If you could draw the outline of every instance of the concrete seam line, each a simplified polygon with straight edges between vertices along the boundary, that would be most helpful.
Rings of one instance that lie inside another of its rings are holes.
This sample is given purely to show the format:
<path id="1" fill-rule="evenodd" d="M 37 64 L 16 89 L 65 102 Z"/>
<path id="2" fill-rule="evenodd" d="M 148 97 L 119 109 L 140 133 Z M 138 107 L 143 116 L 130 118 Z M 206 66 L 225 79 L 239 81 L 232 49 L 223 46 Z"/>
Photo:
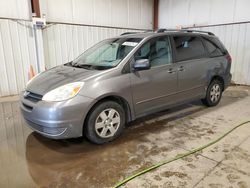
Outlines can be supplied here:
<path id="1" fill-rule="evenodd" d="M 119 182 L 113 186 L 113 188 L 117 188 L 121 186 L 135 178 L 144 174 L 154 169 L 159 168 L 159 167 L 172 162 L 183 158 L 198 152 L 204 149 L 209 147 L 209 146 L 213 145 L 221 140 L 229 134 L 239 127 L 248 123 L 250 123 L 250 120 L 248 120 L 246 121 L 241 123 L 236 126 L 228 131 L 224 134 L 218 138 L 204 145 L 190 151 L 185 153 L 179 154 L 178 154 L 173 158 L 167 159 L 169 160 L 164 160 L 149 167 L 130 176 Z"/>

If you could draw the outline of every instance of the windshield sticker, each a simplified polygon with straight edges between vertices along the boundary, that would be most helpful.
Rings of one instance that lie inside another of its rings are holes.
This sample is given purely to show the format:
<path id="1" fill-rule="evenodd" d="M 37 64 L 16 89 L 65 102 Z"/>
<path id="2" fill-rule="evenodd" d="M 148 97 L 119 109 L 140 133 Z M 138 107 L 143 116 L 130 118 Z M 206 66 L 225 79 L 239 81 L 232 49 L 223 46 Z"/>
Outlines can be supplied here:
<path id="1" fill-rule="evenodd" d="M 133 47 L 137 45 L 139 43 L 135 42 L 125 42 L 121 45 L 130 46 L 132 46 Z"/>

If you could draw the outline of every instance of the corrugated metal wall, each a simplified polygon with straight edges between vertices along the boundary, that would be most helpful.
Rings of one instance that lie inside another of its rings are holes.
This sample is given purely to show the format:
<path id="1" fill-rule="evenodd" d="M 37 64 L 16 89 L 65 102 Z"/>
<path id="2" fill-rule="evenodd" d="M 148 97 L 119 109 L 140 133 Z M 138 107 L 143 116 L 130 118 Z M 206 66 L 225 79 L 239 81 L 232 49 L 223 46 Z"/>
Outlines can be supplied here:
<path id="1" fill-rule="evenodd" d="M 0 17 L 8 18 L 21 19 L 29 20 L 31 18 L 31 14 L 30 1 L 28 0 L 0 0 Z"/>
<path id="2" fill-rule="evenodd" d="M 249 51 L 250 47 L 250 23 L 246 24 L 225 25 L 219 26 L 205 27 L 199 28 L 195 28 L 195 29 L 214 32 L 213 33 L 217 36 L 218 36 L 223 43 L 225 45 L 229 52 L 232 57 L 232 68 L 231 70 L 233 78 L 232 77 L 233 82 L 239 84 L 250 85 L 250 55 Z"/>
<path id="3" fill-rule="evenodd" d="M 152 29 L 153 15 L 153 0 L 40 0 L 41 13 L 46 17 L 47 21 L 52 22 L 56 22 L 71 23 L 92 25 L 107 26 L 128 28 L 147 29 Z"/>
<path id="4" fill-rule="evenodd" d="M 50 68 L 70 61 L 78 56 L 88 48 L 100 41 L 104 39 L 120 35 L 122 33 L 136 30 L 118 29 L 112 28 L 94 27 L 86 26 L 72 25 L 60 24 L 56 24 L 43 29 L 43 35 L 45 59 L 46 68 Z"/>
<path id="5" fill-rule="evenodd" d="M 0 96 L 4 96 L 17 94 L 25 88 L 25 84 L 28 79 L 28 74 L 29 66 L 32 65 L 37 70 L 36 63 L 36 53 L 34 35 L 34 31 L 30 22 L 26 21 L 16 21 L 4 19 L 0 19 Z"/>
<path id="6" fill-rule="evenodd" d="M 159 0 L 159 26 L 161 27 L 174 28 L 180 25 L 186 27 L 196 25 L 207 25 L 224 23 L 249 21 L 250 19 L 249 9 L 250 5 L 250 0 Z"/>

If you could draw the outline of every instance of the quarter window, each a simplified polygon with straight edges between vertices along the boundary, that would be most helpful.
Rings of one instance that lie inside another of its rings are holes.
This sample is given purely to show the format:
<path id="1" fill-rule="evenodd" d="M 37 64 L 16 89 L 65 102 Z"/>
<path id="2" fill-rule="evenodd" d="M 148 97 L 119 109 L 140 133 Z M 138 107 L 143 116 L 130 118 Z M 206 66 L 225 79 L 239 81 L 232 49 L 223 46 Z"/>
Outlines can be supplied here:
<path id="1" fill-rule="evenodd" d="M 200 39 L 200 38 L 192 36 L 175 36 L 174 39 L 176 51 L 177 61 L 182 61 L 186 60 L 202 58 L 204 56 L 205 52 L 205 50 L 201 40 Z"/>
<path id="2" fill-rule="evenodd" d="M 207 48 L 208 52 L 211 58 L 212 57 L 222 56 L 223 54 L 220 49 L 221 48 L 218 48 L 215 44 L 208 40 L 209 39 L 204 38 L 204 41 Z"/>
<path id="3" fill-rule="evenodd" d="M 172 61 L 171 51 L 170 42 L 168 37 L 159 37 L 152 39 L 145 43 L 135 54 L 135 60 L 143 59 L 147 59 L 150 61 L 151 67 L 158 66 L 166 64 L 170 64 Z"/>

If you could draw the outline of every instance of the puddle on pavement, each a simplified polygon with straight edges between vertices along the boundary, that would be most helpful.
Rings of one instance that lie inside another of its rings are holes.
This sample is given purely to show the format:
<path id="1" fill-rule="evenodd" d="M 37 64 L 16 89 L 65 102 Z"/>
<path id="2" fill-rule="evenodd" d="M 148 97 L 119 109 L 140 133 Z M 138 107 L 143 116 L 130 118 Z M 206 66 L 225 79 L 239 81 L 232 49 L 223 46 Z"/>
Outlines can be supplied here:
<path id="1" fill-rule="evenodd" d="M 181 144 L 181 137 L 193 137 L 194 139 L 213 134 L 213 130 L 200 127 L 199 125 L 192 125 L 192 131 L 188 131 L 191 121 L 196 113 L 205 113 L 211 111 L 199 102 L 184 105 L 148 116 L 135 121 L 129 124 L 121 137 L 113 142 L 105 145 L 95 145 L 90 143 L 83 138 L 57 141 L 45 138 L 35 133 L 30 133 L 23 120 L 19 112 L 18 102 L 14 102 L 8 103 L 0 103 L 0 112 L 1 128 L 0 132 L 2 136 L 0 153 L 1 165 L 1 174 L 3 174 L 0 185 L 4 186 L 8 185 L 19 186 L 25 179 L 25 185 L 36 185 L 50 187 L 73 187 L 85 185 L 88 187 L 109 187 L 123 178 L 129 175 L 136 170 L 141 169 L 157 161 L 164 159 L 177 150 L 176 146 L 168 144 L 168 137 L 165 137 L 164 132 L 180 139 L 175 144 Z M 246 97 L 247 92 L 240 91 L 226 92 L 221 103 L 217 108 L 236 102 L 240 98 Z M 180 121 L 185 128 L 176 132 L 171 131 L 178 126 Z M 166 172 L 165 176 L 184 176 L 184 174 L 171 174 Z M 184 122 L 179 119 L 183 117 L 188 117 Z M 13 181 L 15 175 L 18 177 Z M 16 165 L 21 162 L 23 165 Z M 207 122 L 200 122 L 204 124 Z"/>

